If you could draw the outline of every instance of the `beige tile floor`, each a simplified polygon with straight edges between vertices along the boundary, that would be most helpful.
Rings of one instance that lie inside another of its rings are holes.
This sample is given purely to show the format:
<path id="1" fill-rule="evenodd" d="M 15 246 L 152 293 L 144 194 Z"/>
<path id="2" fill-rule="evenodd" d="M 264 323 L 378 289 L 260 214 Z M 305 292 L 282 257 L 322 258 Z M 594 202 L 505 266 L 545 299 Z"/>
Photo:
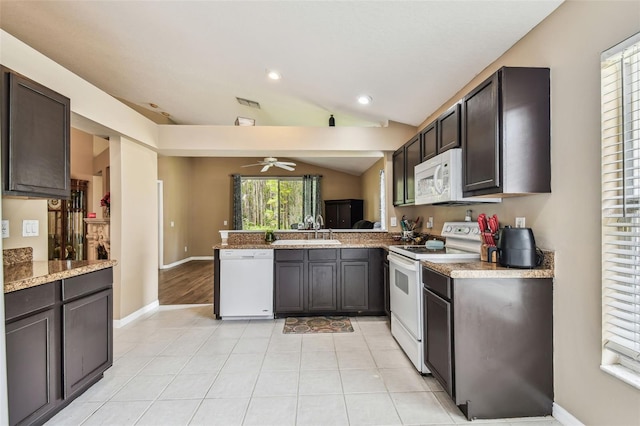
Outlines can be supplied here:
<path id="1" fill-rule="evenodd" d="M 123 328 L 114 330 L 114 363 L 101 380 L 47 423 L 51 425 L 279 425 L 447 425 L 468 422 L 433 377 L 422 377 L 415 370 L 390 334 L 388 320 L 378 317 L 353 318 L 354 333 L 287 335 L 282 334 L 284 320 L 217 321 L 212 318 L 211 305 L 194 305 L 175 309 L 161 309 Z M 554 426 L 561 425 L 552 417 L 537 418 L 474 421 L 485 425 Z"/>

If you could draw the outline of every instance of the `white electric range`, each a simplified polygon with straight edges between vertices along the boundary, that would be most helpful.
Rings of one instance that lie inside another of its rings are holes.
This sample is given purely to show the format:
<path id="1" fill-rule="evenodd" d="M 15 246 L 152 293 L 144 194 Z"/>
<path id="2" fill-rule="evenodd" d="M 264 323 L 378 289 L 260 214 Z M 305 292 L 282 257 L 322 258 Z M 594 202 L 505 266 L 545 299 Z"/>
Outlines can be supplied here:
<path id="1" fill-rule="evenodd" d="M 405 352 L 420 373 L 430 373 L 424 362 L 423 333 L 423 326 L 422 269 L 419 263 L 423 260 L 438 263 L 452 263 L 476 261 L 480 259 L 480 251 L 481 245 L 480 230 L 477 222 L 445 222 L 440 236 L 447 238 L 443 249 L 430 249 L 423 245 L 401 245 L 389 247 L 390 300 L 391 314 L 391 333 Z"/>

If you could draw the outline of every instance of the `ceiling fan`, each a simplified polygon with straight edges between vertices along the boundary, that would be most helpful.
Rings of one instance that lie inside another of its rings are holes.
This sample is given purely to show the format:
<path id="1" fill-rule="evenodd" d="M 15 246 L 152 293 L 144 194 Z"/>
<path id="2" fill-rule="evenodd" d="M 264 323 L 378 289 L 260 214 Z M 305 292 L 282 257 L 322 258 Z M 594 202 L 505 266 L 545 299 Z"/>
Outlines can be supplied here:
<path id="1" fill-rule="evenodd" d="M 277 160 L 277 158 L 270 157 L 266 157 L 263 161 L 259 161 L 258 163 L 254 164 L 243 165 L 242 167 L 246 167 L 257 166 L 261 165 L 262 167 L 261 172 L 265 172 L 270 168 L 274 166 L 290 171 L 296 170 L 292 166 L 296 166 L 296 163 L 290 162 L 281 162 Z"/>

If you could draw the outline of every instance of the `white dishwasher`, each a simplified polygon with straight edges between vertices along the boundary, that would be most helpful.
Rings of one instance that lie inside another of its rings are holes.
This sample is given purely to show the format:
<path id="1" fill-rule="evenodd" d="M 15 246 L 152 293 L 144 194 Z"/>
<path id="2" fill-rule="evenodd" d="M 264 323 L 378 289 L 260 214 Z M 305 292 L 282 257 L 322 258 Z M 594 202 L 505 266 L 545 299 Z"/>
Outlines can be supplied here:
<path id="1" fill-rule="evenodd" d="M 274 258 L 273 249 L 222 249 L 220 253 L 220 316 L 224 319 L 273 318 L 273 278 Z"/>

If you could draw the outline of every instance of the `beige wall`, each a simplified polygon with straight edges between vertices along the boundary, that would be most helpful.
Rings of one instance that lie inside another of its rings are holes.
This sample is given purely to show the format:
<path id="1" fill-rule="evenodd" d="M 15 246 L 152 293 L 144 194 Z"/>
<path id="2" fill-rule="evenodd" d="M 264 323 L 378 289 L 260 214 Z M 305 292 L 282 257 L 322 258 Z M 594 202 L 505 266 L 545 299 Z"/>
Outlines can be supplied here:
<path id="1" fill-rule="evenodd" d="M 380 221 L 380 170 L 384 170 L 385 162 L 383 157 L 373 165 L 369 169 L 363 173 L 361 177 L 363 198 L 365 199 L 364 204 L 364 219 L 368 220 L 372 222 Z"/>
<path id="2" fill-rule="evenodd" d="M 296 171 L 290 174 L 279 169 L 271 169 L 264 173 L 259 173 L 260 167 L 248 169 L 240 166 L 253 163 L 258 159 L 249 157 L 245 158 L 209 158 L 197 157 L 182 159 L 159 158 L 159 177 L 164 183 L 164 207 L 165 253 L 164 265 L 192 256 L 212 256 L 212 245 L 220 242 L 219 230 L 232 228 L 232 174 L 271 176 L 315 174 L 322 174 L 321 190 L 323 199 L 362 198 L 362 185 L 359 177 L 303 163 L 298 161 Z M 169 231 L 166 224 L 174 218 L 184 217 L 184 210 L 175 206 L 185 200 L 185 186 L 189 187 L 188 220 L 175 220 L 175 228 Z M 171 240 L 165 233 L 176 237 L 177 247 L 167 247 Z M 188 233 L 189 244 L 183 244 L 180 236 Z M 188 185 L 184 180 L 185 169 L 190 176 Z M 184 252 L 184 245 L 188 245 L 188 252 Z M 228 224 L 224 225 L 225 219 Z"/>
<path id="3" fill-rule="evenodd" d="M 188 249 L 191 244 L 189 240 L 191 207 L 191 192 L 192 172 L 191 167 L 192 159 L 183 157 L 158 157 L 158 179 L 163 182 L 163 265 L 168 265 L 189 257 Z M 187 253 L 183 250 L 187 246 Z M 170 226 L 172 221 L 174 226 Z"/>
<path id="4" fill-rule="evenodd" d="M 114 269 L 114 319 L 121 319 L 134 312 L 157 301 L 158 295 L 158 248 L 157 237 L 158 231 L 157 190 L 157 157 L 156 153 L 123 137 L 110 140 L 112 189 L 111 200 L 111 249 L 112 257 L 118 260 L 118 264 Z"/>
<path id="5" fill-rule="evenodd" d="M 601 354 L 600 168 L 600 53 L 640 30 L 640 1 L 614 1 L 586 2 L 568 1 L 444 105 L 423 123 L 423 127 L 450 105 L 503 65 L 549 67 L 551 71 L 552 155 L 552 193 L 505 200 L 501 205 L 472 206 L 474 219 L 479 212 L 497 213 L 503 224 L 513 224 L 515 216 L 525 216 L 529 227 L 533 229 L 538 245 L 556 252 L 556 277 L 554 281 L 554 382 L 556 403 L 587 425 L 640 425 L 640 391 L 599 370 Z M 396 215 L 435 216 L 435 229 L 439 231 L 445 219 L 463 220 L 465 207 L 413 207 L 394 209 Z"/>
<path id="6" fill-rule="evenodd" d="M 34 260 L 39 261 L 46 261 L 48 258 L 48 237 L 47 229 L 48 225 L 47 216 L 47 200 L 12 198 L 3 197 L 2 202 L 2 219 L 10 221 L 10 237 L 3 239 L 3 248 L 7 249 L 11 248 L 32 247 L 33 251 Z M 35 237 L 22 237 L 22 220 L 39 220 L 39 236 Z"/>

